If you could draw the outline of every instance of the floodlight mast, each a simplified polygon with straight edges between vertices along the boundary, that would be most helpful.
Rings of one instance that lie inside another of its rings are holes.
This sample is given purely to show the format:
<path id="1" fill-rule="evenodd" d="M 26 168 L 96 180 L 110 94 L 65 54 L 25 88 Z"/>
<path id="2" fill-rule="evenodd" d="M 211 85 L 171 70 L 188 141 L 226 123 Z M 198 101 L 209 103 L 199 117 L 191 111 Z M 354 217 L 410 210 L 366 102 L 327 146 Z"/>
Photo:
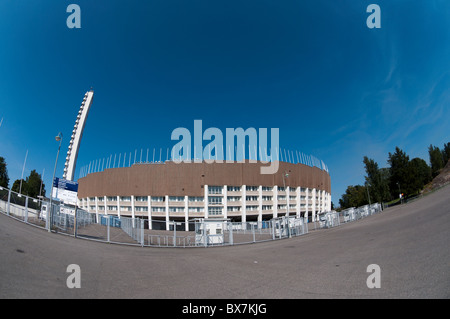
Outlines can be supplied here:
<path id="1" fill-rule="evenodd" d="M 46 225 L 48 232 L 51 232 L 52 219 L 53 215 L 52 203 L 53 193 L 54 183 L 56 171 L 57 164 L 63 136 L 61 132 L 59 132 L 55 139 L 58 143 L 59 141 L 59 145 L 56 158 L 55 163 L 52 180 L 52 184 L 50 198 L 49 207 L 47 210 L 47 214 L 46 221 L 47 225 Z M 58 187 L 57 185 L 56 188 Z"/>
<path id="2" fill-rule="evenodd" d="M 73 181 L 75 172 L 77 158 L 81 140 L 83 133 L 84 128 L 89 111 L 92 103 L 94 92 L 92 88 L 85 94 L 76 119 L 74 127 L 69 144 L 64 170 L 63 179 Z"/>

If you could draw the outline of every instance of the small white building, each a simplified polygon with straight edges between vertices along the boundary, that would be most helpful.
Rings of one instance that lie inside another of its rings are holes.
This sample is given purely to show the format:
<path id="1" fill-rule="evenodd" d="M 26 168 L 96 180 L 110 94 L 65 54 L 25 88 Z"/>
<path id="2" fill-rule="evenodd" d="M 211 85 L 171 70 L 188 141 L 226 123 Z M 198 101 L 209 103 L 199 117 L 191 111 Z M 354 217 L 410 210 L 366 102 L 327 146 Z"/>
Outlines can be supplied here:
<path id="1" fill-rule="evenodd" d="M 195 219 L 195 240 L 196 246 L 202 246 L 217 245 L 224 244 L 224 233 L 228 224 L 229 219 L 211 218 L 205 219 L 204 217 L 199 219 Z"/>

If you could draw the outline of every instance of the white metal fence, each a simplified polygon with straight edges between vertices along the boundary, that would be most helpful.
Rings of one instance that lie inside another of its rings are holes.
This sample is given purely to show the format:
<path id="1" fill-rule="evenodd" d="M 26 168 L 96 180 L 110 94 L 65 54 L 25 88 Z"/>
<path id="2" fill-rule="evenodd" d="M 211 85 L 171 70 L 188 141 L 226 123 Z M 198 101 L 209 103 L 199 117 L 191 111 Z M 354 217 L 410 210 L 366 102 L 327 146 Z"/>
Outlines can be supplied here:
<path id="1" fill-rule="evenodd" d="M 150 226 L 147 219 L 89 213 L 79 208 L 65 206 L 54 202 L 50 211 L 48 201 L 36 200 L 0 187 L 0 212 L 20 220 L 26 223 L 35 225 L 49 231 L 61 233 L 81 238 L 106 242 L 133 245 L 159 247 L 202 247 L 244 244 L 260 242 L 300 236 L 308 233 L 310 228 L 315 230 L 319 229 L 336 227 L 342 224 L 358 220 L 381 211 L 382 207 L 379 203 L 344 210 L 340 212 L 332 211 L 318 214 L 314 221 L 308 223 L 307 218 L 293 216 L 276 218 L 265 221 L 233 222 L 229 220 L 201 219 L 190 220 L 187 226 L 184 222 L 170 221 L 159 221 L 153 220 Z"/>
<path id="2" fill-rule="evenodd" d="M 354 207 L 343 210 L 339 212 L 333 211 L 320 214 L 314 224 L 315 229 L 319 228 L 330 228 L 338 226 L 342 224 L 355 221 L 377 213 L 382 211 L 382 205 L 379 203 L 375 203 L 370 205 L 366 205 L 356 208 Z"/>

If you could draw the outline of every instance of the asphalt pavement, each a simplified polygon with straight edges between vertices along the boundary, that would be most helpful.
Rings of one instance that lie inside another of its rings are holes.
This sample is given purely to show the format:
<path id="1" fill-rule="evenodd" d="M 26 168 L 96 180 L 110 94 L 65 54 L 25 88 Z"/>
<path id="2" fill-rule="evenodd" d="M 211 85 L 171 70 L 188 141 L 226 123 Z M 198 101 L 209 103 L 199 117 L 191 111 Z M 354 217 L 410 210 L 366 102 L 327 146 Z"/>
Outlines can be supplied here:
<path id="1" fill-rule="evenodd" d="M 442 189 L 413 202 L 390 208 L 367 218 L 330 229 L 320 230 L 295 238 L 260 243 L 233 246 L 200 248 L 168 248 L 138 247 L 110 244 L 85 240 L 53 233 L 22 223 L 0 213 L 0 298 L 125 298 L 240 299 L 369 298 L 450 298 L 450 185 Z M 67 279 L 72 273 L 67 271 L 68 266 L 73 264 L 79 265 L 80 288 L 68 288 Z M 368 278 L 371 283 L 377 283 L 380 288 L 368 288 Z M 368 265 L 378 265 L 378 271 L 374 271 Z"/>

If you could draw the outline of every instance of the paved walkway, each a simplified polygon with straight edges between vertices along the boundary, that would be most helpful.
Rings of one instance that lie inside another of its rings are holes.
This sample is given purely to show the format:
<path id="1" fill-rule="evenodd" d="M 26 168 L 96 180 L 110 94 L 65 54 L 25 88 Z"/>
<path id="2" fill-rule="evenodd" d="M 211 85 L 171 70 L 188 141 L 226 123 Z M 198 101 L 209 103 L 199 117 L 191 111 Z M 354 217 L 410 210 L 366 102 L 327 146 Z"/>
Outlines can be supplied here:
<path id="1" fill-rule="evenodd" d="M 450 298 L 450 185 L 417 201 L 387 209 L 383 212 L 355 222 L 289 239 L 247 245 L 201 248 L 147 248 L 100 243 L 51 233 L 22 223 L 0 214 L 0 298 L 253 298 Z M 70 289 L 66 287 L 67 271 L 68 264 L 78 264 L 81 270 L 81 289 Z M 366 268 L 371 264 L 378 264 L 381 270 L 381 288 L 368 289 L 366 282 L 369 275 Z"/>

